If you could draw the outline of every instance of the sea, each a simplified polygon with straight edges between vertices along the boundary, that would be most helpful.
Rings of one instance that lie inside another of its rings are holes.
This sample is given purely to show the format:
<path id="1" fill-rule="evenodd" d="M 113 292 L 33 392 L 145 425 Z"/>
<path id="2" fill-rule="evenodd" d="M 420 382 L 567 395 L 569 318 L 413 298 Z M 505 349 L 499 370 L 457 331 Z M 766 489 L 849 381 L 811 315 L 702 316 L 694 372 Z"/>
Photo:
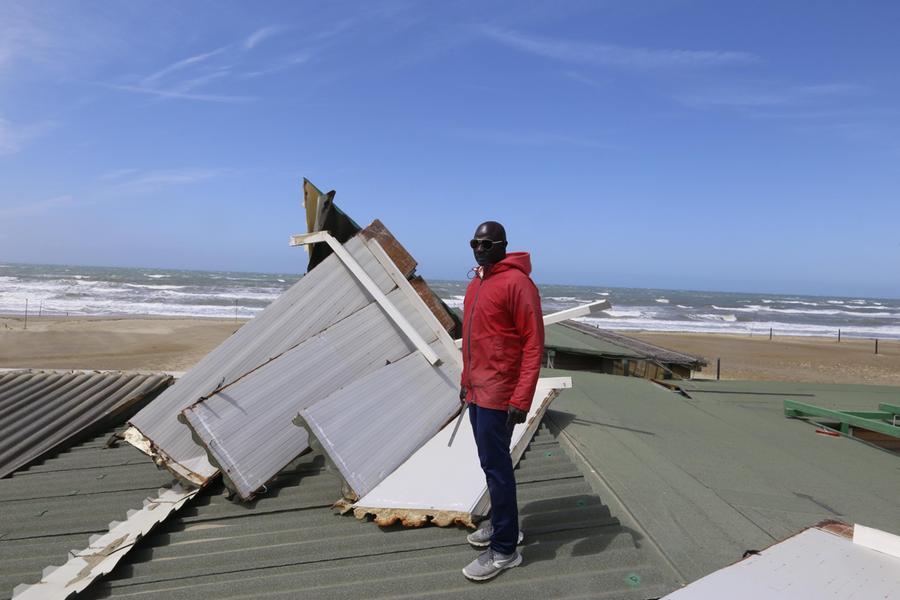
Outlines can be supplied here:
<path id="1" fill-rule="evenodd" d="M 610 300 L 612 309 L 579 320 L 602 328 L 625 331 L 724 333 L 768 335 L 770 328 L 775 335 L 816 336 L 841 336 L 861 338 L 900 339 L 900 299 L 847 296 L 820 296 L 563 285 L 539 285 L 545 314 L 602 299 Z M 0 264 L 0 314 L 24 315 L 27 307 L 28 318 L 129 315 L 250 319 L 301 278 L 296 274 L 283 274 L 163 269 L 10 264 Z M 467 281 L 428 280 L 431 287 L 450 307 L 461 308 Z"/>

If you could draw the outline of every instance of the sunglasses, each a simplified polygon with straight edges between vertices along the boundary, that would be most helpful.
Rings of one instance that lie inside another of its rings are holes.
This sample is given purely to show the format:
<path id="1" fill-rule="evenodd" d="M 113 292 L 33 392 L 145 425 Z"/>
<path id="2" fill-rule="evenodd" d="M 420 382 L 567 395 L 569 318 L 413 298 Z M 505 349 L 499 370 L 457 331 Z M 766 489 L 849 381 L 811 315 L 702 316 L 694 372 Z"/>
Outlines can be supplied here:
<path id="1" fill-rule="evenodd" d="M 508 242 L 504 241 L 498 241 L 487 239 L 471 239 L 470 242 L 470 246 L 473 250 L 478 248 L 480 246 L 489 251 L 493 249 L 494 245 L 504 245 Z"/>

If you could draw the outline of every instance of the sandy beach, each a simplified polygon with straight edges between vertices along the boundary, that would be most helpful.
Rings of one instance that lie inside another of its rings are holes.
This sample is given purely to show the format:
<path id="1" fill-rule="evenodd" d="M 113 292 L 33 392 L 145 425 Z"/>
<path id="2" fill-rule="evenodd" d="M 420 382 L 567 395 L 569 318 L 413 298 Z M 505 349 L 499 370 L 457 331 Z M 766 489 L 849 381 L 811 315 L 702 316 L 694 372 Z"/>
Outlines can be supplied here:
<path id="1" fill-rule="evenodd" d="M 836 338 L 800 337 L 775 337 L 770 341 L 767 336 L 748 336 L 728 334 L 702 334 L 641 332 L 632 335 L 651 343 L 705 358 L 710 363 L 701 374 L 705 377 L 716 377 L 716 359 L 721 359 L 721 378 L 726 379 L 744 379 L 765 380 L 900 385 L 900 340 L 879 340 L 879 355 L 874 355 L 875 341 L 843 338 L 839 344 Z"/>
<path id="2" fill-rule="evenodd" d="M 18 368 L 112 369 L 153 371 L 185 371 L 240 327 L 244 322 L 234 319 L 134 317 L 59 318 L 55 317 L 29 318 L 27 331 L 21 317 L 0 317 L 0 368 Z M 900 385 L 900 340 L 880 341 L 878 355 L 874 354 L 874 341 L 844 339 L 840 344 L 833 338 L 789 337 L 750 337 L 725 334 L 646 333 L 632 335 L 665 347 L 704 357 L 709 363 L 702 376 L 715 377 L 715 359 L 722 358 L 722 379 L 759 379 L 832 383 L 863 383 Z"/>
<path id="3" fill-rule="evenodd" d="M 64 318 L 56 317 L 29 318 L 26 331 L 22 317 L 0 317 L 0 368 L 20 367 L 39 368 L 162 371 L 183 371 L 188 369 L 240 327 L 244 321 L 230 319 L 129 317 Z"/>

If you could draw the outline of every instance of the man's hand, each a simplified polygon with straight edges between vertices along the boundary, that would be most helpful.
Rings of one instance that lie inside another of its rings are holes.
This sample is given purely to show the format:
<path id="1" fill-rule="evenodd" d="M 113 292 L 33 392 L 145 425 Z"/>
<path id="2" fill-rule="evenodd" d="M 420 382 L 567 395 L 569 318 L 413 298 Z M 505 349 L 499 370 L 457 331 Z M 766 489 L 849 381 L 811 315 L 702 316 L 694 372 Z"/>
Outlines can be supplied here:
<path id="1" fill-rule="evenodd" d="M 467 395 L 467 391 L 465 387 L 461 387 L 459 393 L 459 398 L 463 409 L 465 407 Z"/>
<path id="2" fill-rule="evenodd" d="M 507 419 L 506 423 L 508 428 L 512 428 L 516 424 L 524 423 L 526 419 L 527 413 L 513 406 L 509 406 L 507 412 Z"/>

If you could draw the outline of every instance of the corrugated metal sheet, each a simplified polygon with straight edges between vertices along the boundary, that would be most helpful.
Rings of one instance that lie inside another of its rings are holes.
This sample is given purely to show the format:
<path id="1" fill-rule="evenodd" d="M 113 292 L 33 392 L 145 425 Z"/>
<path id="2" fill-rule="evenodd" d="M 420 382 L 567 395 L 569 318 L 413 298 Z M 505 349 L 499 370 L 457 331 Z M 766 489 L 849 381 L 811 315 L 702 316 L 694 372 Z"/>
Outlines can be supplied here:
<path id="1" fill-rule="evenodd" d="M 775 600 L 790 600 L 802 598 L 828 599 L 871 598 L 887 599 L 900 597 L 900 558 L 863 547 L 844 537 L 818 528 L 809 528 L 756 554 L 711 574 L 664 597 L 673 600 L 718 600 L 722 598 L 733 600 L 756 600 L 760 598 Z"/>
<path id="2" fill-rule="evenodd" d="M 109 431 L 44 461 L 18 471 L 8 478 L 0 480 L 0 600 L 8 600 L 15 585 L 37 583 L 45 566 L 64 564 L 70 557 L 69 550 L 87 547 L 91 535 L 101 535 L 107 531 L 111 520 L 125 520 L 128 510 L 141 507 L 144 499 L 157 495 L 159 488 L 173 483 L 169 472 L 159 470 L 144 454 L 126 444 L 108 448 L 105 443 L 113 431 Z"/>
<path id="3" fill-rule="evenodd" d="M 576 321 L 564 321 L 558 325 L 573 332 L 578 332 L 595 340 L 587 342 L 588 344 L 596 342 L 603 351 L 610 346 L 617 348 L 620 355 L 627 356 L 631 353 L 639 358 L 674 365 L 682 365 L 696 371 L 708 363 L 702 358 L 671 350 L 631 337 Z"/>
<path id="4" fill-rule="evenodd" d="M 160 488 L 155 496 L 144 499 L 142 506 L 129 509 L 126 520 L 110 522 L 108 532 L 90 536 L 88 547 L 82 550 L 71 550 L 69 559 L 63 565 L 46 567 L 43 571 L 41 581 L 35 584 L 19 584 L 13 591 L 13 600 L 65 600 L 84 590 L 96 579 L 110 572 L 135 544 L 192 498 L 199 493 L 199 488 L 186 489 L 176 485 L 171 488 Z"/>
<path id="5" fill-rule="evenodd" d="M 346 483 L 345 493 L 352 501 L 366 494 L 405 461 L 446 423 L 458 409 L 460 371 L 454 358 L 449 356 L 440 341 L 430 345 L 443 362 L 433 367 L 418 351 L 350 383 L 328 397 L 300 411 L 300 419 L 338 469 Z"/>
<path id="6" fill-rule="evenodd" d="M 335 515 L 330 507 L 340 480 L 324 468 L 322 455 L 313 452 L 295 461 L 269 486 L 269 493 L 256 499 L 251 508 L 225 500 L 217 484 L 165 523 L 132 551 L 110 576 L 85 591 L 83 598 L 164 597 L 170 600 L 202 598 L 345 598 L 430 597 L 454 599 L 497 598 L 601 598 L 639 600 L 660 597 L 678 586 L 652 551 L 611 513 L 547 430 L 538 433 L 518 467 L 520 516 L 527 537 L 523 550 L 526 563 L 483 586 L 466 581 L 459 570 L 478 553 L 465 542 L 466 531 L 458 528 L 379 528 L 362 524 L 352 517 Z"/>
<path id="7" fill-rule="evenodd" d="M 105 428 L 112 419 L 122 419 L 142 405 L 170 383 L 172 378 L 168 376 L 113 372 L 78 372 L 25 370 L 0 374 L 0 477 L 4 477 L 18 468 L 64 444 L 87 428 L 98 425 Z"/>
<path id="8" fill-rule="evenodd" d="M 231 382 L 369 304 L 371 299 L 357 281 L 340 263 L 336 256 L 331 255 L 202 360 L 174 385 L 132 419 L 131 423 L 151 442 L 163 465 L 172 470 L 176 475 L 196 484 L 204 484 L 218 472 L 208 460 L 206 453 L 192 438 L 190 430 L 176 419 L 182 410 L 223 385 Z M 381 290 L 388 293 L 395 286 L 390 277 L 381 269 L 358 235 L 344 246 L 373 277 Z"/>
<path id="9" fill-rule="evenodd" d="M 443 527 L 456 523 L 473 526 L 479 516 L 487 514 L 490 504 L 485 478 L 480 466 L 470 422 L 464 417 L 452 446 L 448 444 L 456 423 L 448 424 L 404 463 L 354 505 L 354 513 L 359 519 L 372 514 L 379 525 L 388 525 L 399 522 L 406 526 L 419 527 L 430 521 Z M 524 451 L 542 418 L 544 412 L 556 394 L 556 389 L 572 385 L 570 379 L 539 379 L 526 422 L 515 427 L 510 447 L 514 465 Z"/>
<path id="10" fill-rule="evenodd" d="M 212 458 L 230 480 L 243 498 L 248 498 L 285 465 L 308 447 L 307 433 L 291 424 L 299 409 L 326 398 L 334 391 L 407 355 L 415 349 L 390 321 L 378 305 L 373 303 L 287 352 L 275 360 L 209 398 L 195 404 L 184 411 L 184 417 Z M 426 328 L 402 292 L 396 290 L 387 296 L 403 312 L 419 323 L 418 329 L 424 333 Z"/>

